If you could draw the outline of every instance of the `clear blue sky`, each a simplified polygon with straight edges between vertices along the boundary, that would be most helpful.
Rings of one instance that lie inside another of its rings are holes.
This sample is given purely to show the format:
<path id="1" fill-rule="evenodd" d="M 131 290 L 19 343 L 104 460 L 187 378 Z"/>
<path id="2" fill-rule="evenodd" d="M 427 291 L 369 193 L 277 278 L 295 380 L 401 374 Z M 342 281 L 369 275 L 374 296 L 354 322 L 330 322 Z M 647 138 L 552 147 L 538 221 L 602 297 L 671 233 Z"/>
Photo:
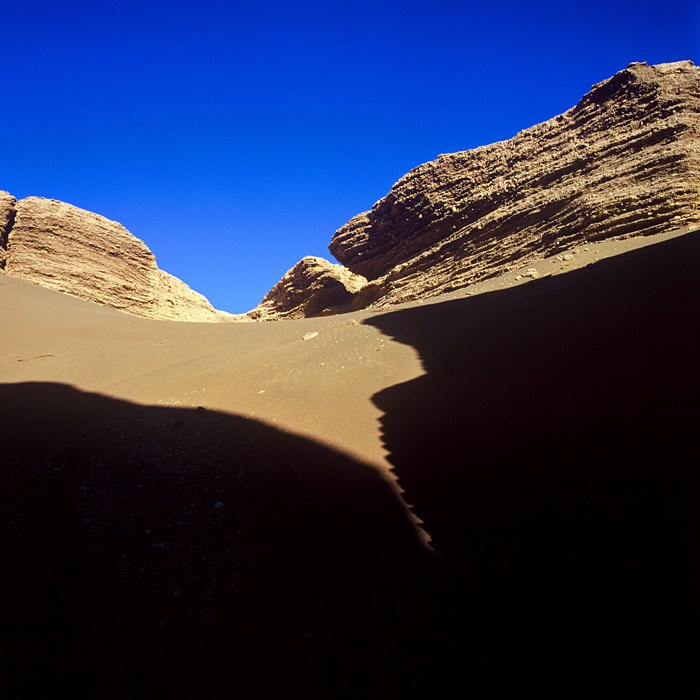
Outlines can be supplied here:
<path id="1" fill-rule="evenodd" d="M 219 308 L 240 313 L 253 307 L 286 270 L 306 254 L 330 257 L 326 247 L 334 231 L 356 214 L 369 209 L 406 171 L 437 156 L 504 139 L 570 108 L 592 86 L 634 61 L 662 62 L 689 59 L 700 62 L 700 14 L 697 1 L 598 0 L 559 2 L 334 1 L 154 2 L 147 0 L 39 2 L 2 0 L 3 37 L 0 45 L 3 91 L 0 187 L 19 198 L 35 195 L 62 200 L 121 222 L 153 250 L 161 268 L 181 278 Z"/>

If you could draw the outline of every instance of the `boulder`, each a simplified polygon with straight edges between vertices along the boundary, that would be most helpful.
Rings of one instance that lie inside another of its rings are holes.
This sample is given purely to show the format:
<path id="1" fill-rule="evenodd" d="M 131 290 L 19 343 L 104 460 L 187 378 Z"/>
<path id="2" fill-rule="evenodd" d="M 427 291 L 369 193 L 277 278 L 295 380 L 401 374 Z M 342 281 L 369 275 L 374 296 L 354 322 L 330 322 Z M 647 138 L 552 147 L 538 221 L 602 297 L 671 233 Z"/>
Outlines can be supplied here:
<path id="1" fill-rule="evenodd" d="M 270 290 L 257 307 L 248 313 L 249 318 L 256 320 L 273 320 L 285 318 L 301 318 L 336 312 L 350 305 L 366 282 L 365 278 L 354 274 L 340 265 L 331 263 L 323 258 L 309 256 L 304 258 L 285 274 L 279 282 Z"/>

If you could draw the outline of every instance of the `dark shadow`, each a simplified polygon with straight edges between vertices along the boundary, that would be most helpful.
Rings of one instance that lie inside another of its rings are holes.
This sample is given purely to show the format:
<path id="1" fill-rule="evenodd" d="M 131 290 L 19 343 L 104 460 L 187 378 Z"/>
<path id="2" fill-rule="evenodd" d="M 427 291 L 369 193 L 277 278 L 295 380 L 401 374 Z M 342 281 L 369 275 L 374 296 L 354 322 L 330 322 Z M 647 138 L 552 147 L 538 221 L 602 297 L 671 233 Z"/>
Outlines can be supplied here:
<path id="1" fill-rule="evenodd" d="M 242 417 L 201 410 L 136 405 L 49 382 L 0 385 L 0 469 L 2 693 L 3 698 L 298 698 L 425 697 L 422 690 L 443 662 L 434 655 L 443 629 L 443 588 L 436 558 L 419 545 L 392 490 L 372 468 L 315 443 Z"/>
<path id="2" fill-rule="evenodd" d="M 459 588 L 452 610 L 464 633 L 448 652 L 463 660 L 466 692 L 473 688 L 475 697 L 697 697 L 700 492 L 699 488 L 700 346 L 700 234 L 690 234 L 573 271 L 500 292 L 378 315 L 366 322 L 419 351 L 426 375 L 378 393 L 373 400 L 384 413 L 382 433 L 399 481 Z"/>

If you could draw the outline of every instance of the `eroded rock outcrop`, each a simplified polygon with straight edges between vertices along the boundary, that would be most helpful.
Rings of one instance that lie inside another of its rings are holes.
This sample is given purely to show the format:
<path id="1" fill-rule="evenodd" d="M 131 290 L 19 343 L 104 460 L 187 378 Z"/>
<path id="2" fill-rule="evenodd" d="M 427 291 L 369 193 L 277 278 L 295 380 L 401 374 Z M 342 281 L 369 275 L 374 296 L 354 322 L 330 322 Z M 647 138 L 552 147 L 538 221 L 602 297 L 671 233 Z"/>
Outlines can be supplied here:
<path id="1" fill-rule="evenodd" d="M 636 63 L 596 86 L 566 113 L 523 131 L 510 140 L 438 158 L 409 172 L 368 212 L 358 215 L 335 233 L 328 249 L 346 268 L 371 280 L 355 301 L 355 307 L 382 306 L 434 295 L 459 288 L 586 241 L 651 234 L 700 221 L 700 70 L 689 61 L 652 66 Z"/>
<path id="2" fill-rule="evenodd" d="M 8 235 L 13 225 L 16 214 L 15 205 L 17 200 L 8 193 L 0 191 L 0 270 L 4 270 L 6 265 Z"/>
<path id="3" fill-rule="evenodd" d="M 280 281 L 268 293 L 257 307 L 248 313 L 249 318 L 256 320 L 272 320 L 284 318 L 301 318 L 341 310 L 349 305 L 366 282 L 364 277 L 354 274 L 340 265 L 331 263 L 323 258 L 309 256 L 304 258 L 285 274 Z"/>
<path id="4" fill-rule="evenodd" d="M 0 262 L 6 274 L 93 302 L 142 317 L 167 320 L 194 321 L 225 321 L 232 315 L 215 310 L 204 296 L 192 290 L 183 282 L 158 268 L 153 254 L 148 247 L 120 224 L 98 215 L 59 201 L 35 197 L 18 200 L 6 193 L 0 193 Z"/>

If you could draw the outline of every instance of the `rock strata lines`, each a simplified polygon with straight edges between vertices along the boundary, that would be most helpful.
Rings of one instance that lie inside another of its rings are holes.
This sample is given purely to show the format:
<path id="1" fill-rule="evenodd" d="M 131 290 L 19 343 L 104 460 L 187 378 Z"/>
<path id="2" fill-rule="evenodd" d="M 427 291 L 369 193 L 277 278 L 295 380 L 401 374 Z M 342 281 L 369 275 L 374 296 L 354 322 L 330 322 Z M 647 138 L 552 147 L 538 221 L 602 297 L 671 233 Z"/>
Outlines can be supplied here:
<path id="1" fill-rule="evenodd" d="M 355 301 L 355 306 L 383 306 L 451 291 L 505 271 L 514 264 L 521 266 L 586 241 L 654 234 L 700 221 L 700 70 L 689 61 L 650 66 L 637 62 L 597 85 L 568 112 L 521 132 L 508 141 L 440 157 L 409 172 L 369 211 L 358 215 L 336 232 L 328 249 L 348 269 L 371 280 Z"/>
<path id="2" fill-rule="evenodd" d="M 204 296 L 192 290 L 183 282 L 159 269 L 154 256 L 148 247 L 120 224 L 98 215 L 59 201 L 37 197 L 29 197 L 18 201 L 6 192 L 0 194 L 0 267 L 6 274 L 121 311 L 148 318 L 187 321 L 217 321 L 230 319 L 229 314 L 215 310 Z"/>

